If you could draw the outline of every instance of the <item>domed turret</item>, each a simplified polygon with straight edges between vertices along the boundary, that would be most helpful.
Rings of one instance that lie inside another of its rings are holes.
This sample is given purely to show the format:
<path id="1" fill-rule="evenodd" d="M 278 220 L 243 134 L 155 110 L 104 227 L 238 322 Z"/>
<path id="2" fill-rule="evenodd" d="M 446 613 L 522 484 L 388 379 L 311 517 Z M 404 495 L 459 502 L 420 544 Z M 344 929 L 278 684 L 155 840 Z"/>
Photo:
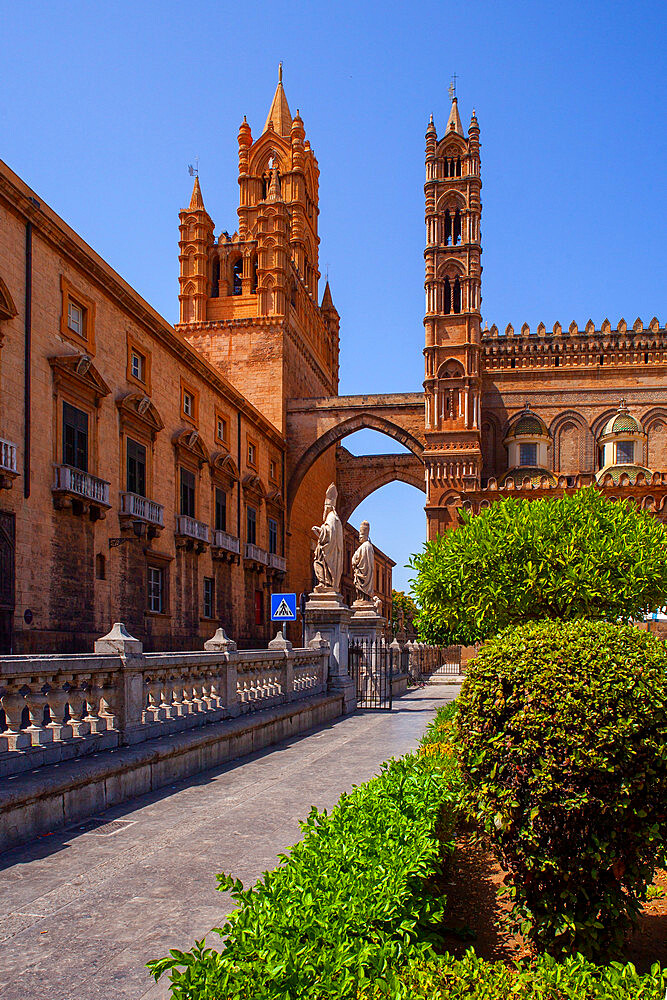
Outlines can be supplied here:
<path id="1" fill-rule="evenodd" d="M 614 483 L 617 483 L 622 475 L 629 475 L 631 482 L 635 481 L 637 475 L 641 472 L 649 479 L 651 471 L 642 465 L 646 450 L 646 436 L 639 420 L 630 414 L 625 400 L 623 398 L 617 411 L 605 424 L 598 443 L 601 454 L 600 463 L 601 468 L 596 475 L 598 482 L 602 481 L 607 474 L 611 475 Z"/>
<path id="2" fill-rule="evenodd" d="M 511 426 L 503 442 L 508 450 L 508 458 L 509 470 L 503 479 L 503 483 L 512 478 L 516 485 L 520 485 L 527 475 L 535 485 L 543 477 L 547 477 L 551 483 L 556 481 L 548 466 L 548 450 L 550 439 L 548 430 L 543 420 L 526 405 L 525 409 Z"/>

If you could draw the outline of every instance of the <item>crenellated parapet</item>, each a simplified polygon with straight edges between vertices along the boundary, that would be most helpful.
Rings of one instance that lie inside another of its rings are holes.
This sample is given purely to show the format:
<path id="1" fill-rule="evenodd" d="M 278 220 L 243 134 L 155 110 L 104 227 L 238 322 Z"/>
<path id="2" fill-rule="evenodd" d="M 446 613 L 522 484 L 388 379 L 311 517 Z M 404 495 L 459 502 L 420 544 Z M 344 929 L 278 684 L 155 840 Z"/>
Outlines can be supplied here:
<path id="1" fill-rule="evenodd" d="M 594 486 L 611 500 L 630 500 L 640 508 L 658 516 L 659 520 L 667 522 L 667 472 L 656 472 L 651 475 L 639 472 L 633 475 L 624 473 L 619 476 L 609 473 L 597 478 L 592 474 L 583 473 L 573 476 L 556 475 L 526 476 L 521 480 L 516 477 L 509 477 L 502 480 L 492 477 L 478 485 L 464 483 L 457 499 L 461 508 L 476 514 L 488 507 L 494 502 L 512 496 L 521 499 L 534 500 L 544 498 L 552 498 L 574 493 L 581 488 Z"/>
<path id="2" fill-rule="evenodd" d="M 598 330 L 590 319 L 582 330 L 574 321 L 566 329 L 557 321 L 549 331 L 542 322 L 533 332 L 527 323 L 517 330 L 509 323 L 502 333 L 495 324 L 482 333 L 482 359 L 485 372 L 510 368 L 587 367 L 595 366 L 664 364 L 667 360 L 667 329 L 654 317 L 646 328 L 639 317 L 630 328 L 624 319 L 619 320 L 616 328 L 612 328 L 610 321 L 606 318 Z"/>

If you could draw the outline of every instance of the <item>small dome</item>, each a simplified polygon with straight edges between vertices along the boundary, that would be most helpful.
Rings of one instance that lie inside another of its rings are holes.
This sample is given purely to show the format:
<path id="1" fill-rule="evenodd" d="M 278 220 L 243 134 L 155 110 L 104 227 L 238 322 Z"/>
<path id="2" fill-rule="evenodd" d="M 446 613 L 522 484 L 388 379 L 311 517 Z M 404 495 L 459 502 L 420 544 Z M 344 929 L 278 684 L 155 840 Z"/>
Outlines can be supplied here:
<path id="1" fill-rule="evenodd" d="M 513 435 L 541 435 L 545 433 L 545 428 L 541 421 L 535 415 L 521 417 L 513 429 Z"/>
<path id="2" fill-rule="evenodd" d="M 612 428 L 611 429 L 613 433 L 628 431 L 634 433 L 640 432 L 640 428 L 637 420 L 628 414 L 618 415 L 614 420 Z"/>
<path id="3" fill-rule="evenodd" d="M 527 403 L 525 408 L 514 425 L 510 427 L 507 436 L 509 438 L 525 435 L 549 437 L 546 426 L 539 416 L 531 411 Z"/>
<path id="4" fill-rule="evenodd" d="M 501 485 L 505 485 L 510 480 L 514 481 L 515 486 L 520 487 L 523 483 L 524 479 L 528 477 L 532 486 L 539 486 L 542 478 L 546 477 L 548 481 L 549 485 L 556 485 L 557 481 L 553 473 L 548 470 L 537 467 L 522 467 L 511 470 L 503 477 Z"/>
<path id="5" fill-rule="evenodd" d="M 638 420 L 630 414 L 623 400 L 617 412 L 606 423 L 603 429 L 602 435 L 627 433 L 634 434 L 639 434 L 644 432 Z"/>

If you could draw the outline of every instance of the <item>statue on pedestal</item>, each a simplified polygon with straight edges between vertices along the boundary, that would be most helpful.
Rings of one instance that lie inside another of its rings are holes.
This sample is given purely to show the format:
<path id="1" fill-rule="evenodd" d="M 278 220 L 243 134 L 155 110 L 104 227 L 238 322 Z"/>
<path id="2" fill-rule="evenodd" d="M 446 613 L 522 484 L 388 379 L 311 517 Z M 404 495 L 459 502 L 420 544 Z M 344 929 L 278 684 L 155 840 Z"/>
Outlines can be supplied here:
<path id="1" fill-rule="evenodd" d="M 369 538 L 370 526 L 368 521 L 362 521 L 359 530 L 359 545 L 352 558 L 352 566 L 357 599 L 354 604 L 373 604 L 375 573 L 374 548 Z"/>
<path id="2" fill-rule="evenodd" d="M 313 532 L 318 537 L 314 555 L 314 569 L 318 582 L 316 591 L 331 590 L 339 594 L 343 563 L 343 528 L 335 508 L 337 500 L 337 489 L 332 483 L 326 492 L 322 526 L 313 526 Z"/>

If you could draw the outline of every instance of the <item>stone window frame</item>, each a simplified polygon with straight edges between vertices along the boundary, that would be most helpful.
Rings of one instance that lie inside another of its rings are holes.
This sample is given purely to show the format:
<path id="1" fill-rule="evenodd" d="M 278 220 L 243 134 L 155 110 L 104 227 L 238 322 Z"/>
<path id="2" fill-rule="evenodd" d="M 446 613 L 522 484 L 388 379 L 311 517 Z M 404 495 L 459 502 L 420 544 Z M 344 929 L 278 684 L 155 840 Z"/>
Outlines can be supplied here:
<path id="1" fill-rule="evenodd" d="M 274 454 L 270 453 L 268 466 L 269 470 L 269 473 L 268 477 L 270 482 L 277 485 L 279 484 L 279 461 Z M 272 465 L 273 467 L 273 474 L 272 471 Z"/>
<path id="2" fill-rule="evenodd" d="M 205 464 L 210 464 L 210 457 L 207 449 L 198 431 L 190 429 L 186 429 L 176 433 L 172 438 L 175 454 L 175 468 L 174 497 L 176 514 L 180 514 L 181 508 L 181 493 L 180 466 L 186 469 L 194 475 L 195 485 L 195 519 L 204 521 L 202 508 L 205 495 L 202 486 L 202 471 Z"/>
<path id="3" fill-rule="evenodd" d="M 126 337 L 127 349 L 126 381 L 137 387 L 150 396 L 152 392 L 152 384 L 151 380 L 152 368 L 152 354 L 134 334 L 128 332 Z M 144 378 L 140 379 L 132 373 L 132 354 L 135 353 L 143 358 L 144 364 Z"/>
<path id="4" fill-rule="evenodd" d="M 206 621 L 217 621 L 216 610 L 216 580 L 215 575 L 205 575 L 202 579 L 202 609 L 201 620 Z M 211 582 L 211 606 L 210 608 L 211 614 L 207 614 L 206 601 L 206 583 Z"/>
<path id="5" fill-rule="evenodd" d="M 194 427 L 199 427 L 199 391 L 195 388 L 193 384 L 185 379 L 180 378 L 180 402 L 179 407 L 181 419 L 185 420 Z M 192 398 L 192 413 L 188 414 L 185 409 L 185 403 L 186 393 Z"/>
<path id="6" fill-rule="evenodd" d="M 212 528 L 215 524 L 215 488 L 221 489 L 226 494 L 226 509 L 227 533 L 236 536 L 236 528 L 231 529 L 231 525 L 235 524 L 235 513 L 234 496 L 236 496 L 236 503 L 238 503 L 238 489 L 236 489 L 239 479 L 239 475 L 236 464 L 229 454 L 222 452 L 212 454 L 210 462 L 211 498 L 210 504 Z"/>
<path id="7" fill-rule="evenodd" d="M 62 338 L 78 347 L 89 355 L 95 355 L 95 327 L 96 305 L 93 299 L 86 295 L 69 280 L 65 275 L 61 274 L 60 278 L 61 292 L 61 309 L 60 332 Z M 82 310 L 83 326 L 83 333 L 79 334 L 69 327 L 69 307 L 71 303 Z"/>
<path id="8" fill-rule="evenodd" d="M 120 474 L 119 479 L 124 492 L 129 492 L 127 481 L 127 439 L 130 438 L 146 448 L 146 498 L 159 502 L 154 495 L 155 443 L 157 435 L 165 426 L 155 406 L 146 394 L 130 392 L 116 401 L 119 417 L 120 447 Z"/>
<path id="9" fill-rule="evenodd" d="M 146 601 L 145 614 L 152 618 L 171 618 L 170 604 L 171 592 L 170 565 L 173 560 L 172 556 L 148 550 L 147 549 L 145 563 L 145 597 Z M 149 572 L 151 568 L 161 570 L 163 583 L 162 596 L 162 611 L 152 611 L 149 606 Z"/>
<path id="10" fill-rule="evenodd" d="M 230 428 L 231 422 L 228 415 L 216 407 L 214 414 L 215 424 L 215 440 L 218 445 L 222 445 L 228 452 L 230 448 Z M 218 432 L 218 427 L 219 421 L 222 421 L 225 429 L 224 436 L 221 437 Z"/>
<path id="11" fill-rule="evenodd" d="M 87 474 L 100 478 L 99 467 L 99 424 L 102 401 L 111 391 L 92 364 L 88 355 L 68 355 L 48 358 L 53 371 L 53 465 L 64 465 L 63 456 L 63 403 L 67 402 L 88 415 L 88 463 Z"/>
<path id="12" fill-rule="evenodd" d="M 246 436 L 246 463 L 248 467 L 254 470 L 258 470 L 258 444 L 257 439 L 248 434 Z"/>

